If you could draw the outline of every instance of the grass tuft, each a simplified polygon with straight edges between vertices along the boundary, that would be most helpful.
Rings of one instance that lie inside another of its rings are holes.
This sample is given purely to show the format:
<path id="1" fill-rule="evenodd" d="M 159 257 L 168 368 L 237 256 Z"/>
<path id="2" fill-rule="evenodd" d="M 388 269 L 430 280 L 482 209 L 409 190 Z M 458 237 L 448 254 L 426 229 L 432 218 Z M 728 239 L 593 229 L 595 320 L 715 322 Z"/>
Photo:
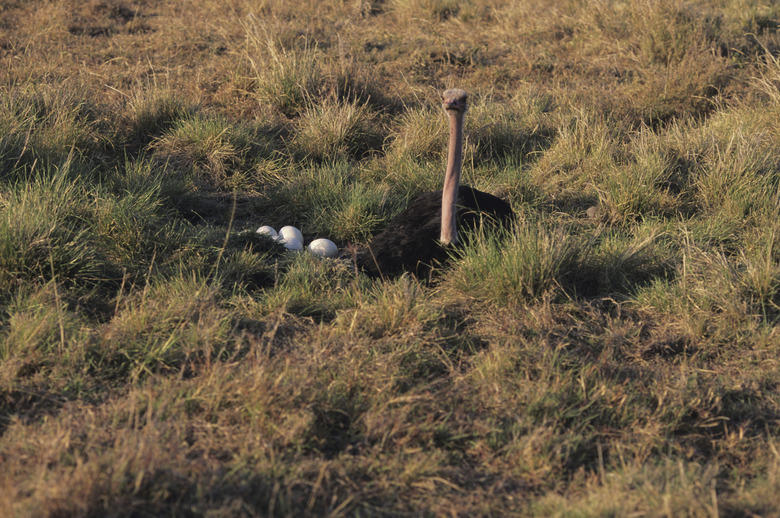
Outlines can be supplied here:
<path id="1" fill-rule="evenodd" d="M 391 161 L 406 159 L 420 160 L 442 157 L 447 141 L 447 123 L 444 115 L 438 108 L 425 108 L 416 110 L 408 110 L 401 115 L 397 123 L 397 129 L 391 132 L 389 148 L 387 154 Z"/>
<path id="2" fill-rule="evenodd" d="M 71 176 L 67 163 L 48 176 L 41 170 L 29 183 L 17 183 L 0 202 L 2 213 L 0 217 L 0 284 L 5 293 L 11 292 L 21 285 L 56 280 L 75 286 L 84 283 L 94 283 L 104 275 L 105 259 L 102 251 L 95 247 L 93 235 L 80 221 L 80 217 L 89 217 L 90 199 L 80 178 Z"/>
<path id="3" fill-rule="evenodd" d="M 317 161 L 361 158 L 370 151 L 375 151 L 381 148 L 383 137 L 373 116 L 367 105 L 354 102 L 344 103 L 326 102 L 310 107 L 298 121 L 295 139 L 295 148 L 306 157 Z"/>
<path id="4" fill-rule="evenodd" d="M 473 236 L 459 253 L 454 267 L 447 277 L 446 286 L 461 297 L 483 303 L 514 306 L 539 300 L 547 295 L 554 295 L 559 288 L 563 279 L 575 274 L 582 247 L 581 240 L 560 227 L 550 227 L 541 222 L 524 222 L 518 224 L 514 230 L 505 234 L 482 231 Z"/>
<path id="5" fill-rule="evenodd" d="M 162 89 L 152 89 L 140 92 L 131 99 L 128 104 L 125 125 L 126 138 L 131 146 L 140 150 L 167 132 L 179 121 L 194 115 L 195 111 L 194 107 L 189 106 L 171 91 Z"/>
<path id="6" fill-rule="evenodd" d="M 271 151 L 270 145 L 264 141 L 262 133 L 248 126 L 236 126 L 222 119 L 196 115 L 179 120 L 165 133 L 151 144 L 156 158 L 170 167 L 193 179 L 196 184 L 208 189 L 220 189 L 227 190 L 247 184 L 257 158 L 267 158 Z"/>
<path id="7" fill-rule="evenodd" d="M 255 89 L 259 102 L 273 107 L 288 117 L 299 115 L 314 102 L 322 76 L 319 60 L 321 56 L 316 46 L 305 40 L 289 48 L 285 47 L 273 34 L 270 27 L 253 16 L 245 25 L 247 44 L 246 56 L 251 66 L 256 83 Z"/>
<path id="8" fill-rule="evenodd" d="M 72 85 L 64 84 L 57 88 L 41 86 L 18 87 L 3 96 L 0 102 L 0 123 L 4 134 L 0 142 L 0 158 L 3 168 L 0 172 L 0 177 L 6 177 L 14 167 L 21 165 L 31 165 L 39 159 L 48 163 L 64 162 L 71 154 L 80 160 L 105 149 L 115 136 L 103 125 L 103 115 L 100 109 L 84 97 L 84 93 Z"/>

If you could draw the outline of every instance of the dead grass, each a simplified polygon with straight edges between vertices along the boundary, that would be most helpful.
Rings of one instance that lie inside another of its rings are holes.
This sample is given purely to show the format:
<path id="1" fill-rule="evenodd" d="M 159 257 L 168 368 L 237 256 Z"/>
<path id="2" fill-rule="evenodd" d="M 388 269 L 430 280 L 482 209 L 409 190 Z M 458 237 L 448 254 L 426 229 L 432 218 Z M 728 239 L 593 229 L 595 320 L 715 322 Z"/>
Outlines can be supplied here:
<path id="1" fill-rule="evenodd" d="M 0 515 L 7 516 L 445 516 L 775 516 L 778 491 L 780 276 L 778 7 L 757 1 L 580 2 L 419 0 L 182 2 L 177 0 L 0 1 Z M 368 279 L 343 261 L 290 253 L 254 231 L 260 224 L 297 225 L 307 238 L 330 237 L 342 246 L 366 240 L 419 193 L 441 188 L 447 122 L 439 107 L 439 90 L 454 86 L 469 89 L 464 181 L 510 200 L 519 220 L 510 230 L 477 232 L 431 279 Z"/>

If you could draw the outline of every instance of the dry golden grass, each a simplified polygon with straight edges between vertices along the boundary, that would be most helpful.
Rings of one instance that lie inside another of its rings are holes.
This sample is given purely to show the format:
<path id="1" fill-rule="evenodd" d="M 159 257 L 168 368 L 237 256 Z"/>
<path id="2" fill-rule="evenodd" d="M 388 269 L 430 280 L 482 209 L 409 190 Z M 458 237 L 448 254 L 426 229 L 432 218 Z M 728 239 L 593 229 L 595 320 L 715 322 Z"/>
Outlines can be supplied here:
<path id="1" fill-rule="evenodd" d="M 780 448 L 780 224 L 780 6 L 755 0 L 627 2 L 467 0 L 0 0 L 0 516 L 778 516 Z M 432 279 L 371 280 L 343 263 L 290 252 L 253 231 L 261 224 L 297 224 L 308 238 L 329 236 L 342 245 L 366 240 L 419 192 L 440 188 L 447 131 L 437 94 L 453 85 L 469 90 L 464 180 L 511 201 L 519 223 L 500 232 L 477 232 Z"/>

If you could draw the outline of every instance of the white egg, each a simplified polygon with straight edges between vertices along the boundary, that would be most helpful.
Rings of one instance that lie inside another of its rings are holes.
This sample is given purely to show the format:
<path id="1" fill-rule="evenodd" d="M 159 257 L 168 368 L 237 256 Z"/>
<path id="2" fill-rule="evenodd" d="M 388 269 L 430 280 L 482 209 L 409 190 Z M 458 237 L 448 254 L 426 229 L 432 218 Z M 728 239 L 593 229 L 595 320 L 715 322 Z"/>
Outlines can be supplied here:
<path id="1" fill-rule="evenodd" d="M 276 239 L 278 236 L 277 232 L 270 226 L 266 225 L 262 225 L 264 226 L 259 227 L 256 232 L 260 234 L 268 235 L 268 236 Z"/>
<path id="2" fill-rule="evenodd" d="M 301 241 L 295 238 L 282 238 L 281 243 L 289 250 L 295 251 L 299 251 L 303 249 L 303 245 L 302 245 Z"/>
<path id="3" fill-rule="evenodd" d="M 286 225 L 288 226 L 282 227 L 279 231 L 279 235 L 286 239 L 296 239 L 303 244 L 303 235 L 300 230 L 290 225 Z"/>
<path id="4" fill-rule="evenodd" d="M 335 258 L 338 254 L 338 248 L 330 239 L 320 238 L 311 242 L 308 247 L 310 252 L 321 257 Z"/>

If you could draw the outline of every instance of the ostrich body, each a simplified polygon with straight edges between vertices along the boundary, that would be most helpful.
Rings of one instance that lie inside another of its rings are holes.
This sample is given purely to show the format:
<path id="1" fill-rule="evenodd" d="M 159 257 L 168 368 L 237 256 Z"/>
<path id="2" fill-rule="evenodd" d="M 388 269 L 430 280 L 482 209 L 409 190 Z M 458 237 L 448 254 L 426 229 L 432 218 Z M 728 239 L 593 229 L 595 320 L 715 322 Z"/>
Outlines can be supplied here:
<path id="1" fill-rule="evenodd" d="M 466 186 L 459 186 L 462 164 L 463 130 L 464 115 L 467 109 L 467 94 L 464 90 L 454 89 L 445 91 L 442 97 L 444 110 L 449 115 L 449 145 L 446 171 L 443 190 L 425 193 L 413 200 L 406 209 L 395 217 L 384 231 L 373 237 L 365 251 L 358 256 L 358 265 L 370 276 L 395 275 L 408 271 L 419 276 L 427 274 L 434 265 L 446 259 L 448 249 L 458 242 L 458 227 L 474 228 L 484 219 L 505 223 L 515 217 L 509 204 L 499 198 Z"/>

